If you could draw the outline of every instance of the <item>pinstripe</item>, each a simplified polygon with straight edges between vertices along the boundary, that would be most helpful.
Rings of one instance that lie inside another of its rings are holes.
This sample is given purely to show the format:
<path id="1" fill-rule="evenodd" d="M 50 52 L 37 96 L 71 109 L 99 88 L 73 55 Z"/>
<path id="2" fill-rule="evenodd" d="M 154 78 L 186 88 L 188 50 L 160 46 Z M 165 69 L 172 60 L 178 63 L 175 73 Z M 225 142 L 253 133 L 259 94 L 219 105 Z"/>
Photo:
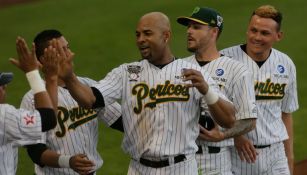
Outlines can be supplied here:
<path id="1" fill-rule="evenodd" d="M 283 141 L 288 138 L 287 132 L 281 117 L 282 112 L 291 113 L 298 109 L 297 91 L 296 82 L 296 73 L 295 66 L 291 59 L 285 54 L 273 48 L 269 57 L 259 69 L 258 65 L 238 46 L 225 49 L 221 52 L 247 65 L 252 70 L 255 83 L 255 89 L 256 97 L 262 95 L 267 96 L 268 92 L 260 89 L 256 89 L 257 82 L 265 82 L 269 80 L 271 84 L 270 85 L 278 84 L 279 86 L 282 84 L 286 84 L 283 97 L 279 99 L 270 99 L 266 100 L 258 99 L 256 102 L 258 109 L 258 117 L 256 129 L 250 132 L 246 136 L 256 145 L 271 145 L 271 148 L 260 149 L 261 153 L 257 156 L 256 164 L 249 164 L 242 162 L 237 158 L 233 167 L 237 174 L 241 174 L 246 172 L 246 174 L 274 174 L 274 172 L 268 172 L 269 169 L 279 167 L 287 167 L 287 163 L 282 162 L 286 159 L 282 142 Z M 276 148 L 275 145 L 279 145 L 277 149 L 272 149 L 272 147 Z M 282 68 L 282 70 L 277 68 Z"/>
<path id="2" fill-rule="evenodd" d="M 145 87 L 149 90 L 158 90 L 158 85 L 166 88 L 168 80 L 171 86 L 182 86 L 183 82 L 180 78 L 182 68 L 193 68 L 200 69 L 190 63 L 180 60 L 176 60 L 170 63 L 161 69 L 151 64 L 146 59 L 141 61 L 122 65 L 114 69 L 102 80 L 95 87 L 100 90 L 104 98 L 106 105 L 116 100 L 121 100 L 123 112 L 123 120 L 125 131 L 123 143 L 123 147 L 124 151 L 130 154 L 133 160 L 137 160 L 141 157 L 158 160 L 163 158 L 180 154 L 185 154 L 187 155 L 196 153 L 196 148 L 195 140 L 198 135 L 198 124 L 197 126 L 198 117 L 199 99 L 203 96 L 194 88 L 190 89 L 189 93 L 190 97 L 187 101 L 174 101 L 158 102 L 151 108 L 144 107 L 146 103 L 150 103 L 155 100 L 149 99 L 149 95 L 142 99 L 138 100 L 136 95 L 133 95 L 134 88 L 142 85 L 142 90 L 137 93 L 145 93 Z M 167 169 L 154 169 L 141 165 L 135 161 L 131 161 L 130 164 L 128 174 L 155 174 L 173 174 Z M 204 77 L 213 87 L 214 81 L 208 75 L 204 73 Z M 129 66 L 139 70 L 136 75 L 129 71 Z M 133 111 L 138 107 L 141 109 L 139 114 Z M 160 96 L 171 98 L 170 94 L 165 94 Z M 111 86 L 112 82 L 117 82 L 118 86 Z M 164 97 L 159 100 L 165 100 Z M 141 106 L 137 105 L 141 102 Z M 159 90 L 162 94 L 162 89 Z"/>
<path id="3" fill-rule="evenodd" d="M 106 121 L 115 121 L 121 114 L 121 110 L 119 104 L 113 104 L 103 109 L 98 113 L 98 117 L 95 116 L 97 112 L 83 109 L 79 107 L 76 101 L 74 100 L 66 89 L 58 86 L 58 123 L 55 129 L 51 130 L 46 133 L 46 140 L 45 142 L 49 149 L 56 151 L 58 153 L 68 155 L 73 155 L 82 153 L 86 154 L 89 159 L 94 161 L 96 165 L 96 170 L 102 166 L 103 162 L 96 148 L 98 140 L 98 122 L 97 117 L 103 121 L 109 125 L 113 123 Z M 35 171 L 37 175 L 59 175 L 57 174 L 72 175 L 77 174 L 72 169 L 66 168 L 56 168 L 35 166 Z M 21 105 L 21 107 L 29 109 L 33 109 L 33 103 L 30 102 L 33 100 L 33 95 L 31 91 L 24 96 Z M 91 79 L 78 77 L 81 82 L 89 86 L 97 83 Z M 82 121 L 82 119 L 88 119 L 92 116 L 92 119 L 83 123 L 84 124 L 78 125 L 74 121 Z M 86 111 L 85 114 L 81 112 Z M 70 126 L 73 129 L 69 129 Z M 62 134 L 60 137 L 59 133 Z M 64 117 L 66 119 L 64 122 Z"/>
<path id="4" fill-rule="evenodd" d="M 213 78 L 221 86 L 221 90 L 226 96 L 229 100 L 233 102 L 236 110 L 236 116 L 235 114 L 237 120 L 249 118 L 256 118 L 255 107 L 255 102 L 253 88 L 252 78 L 251 74 L 246 67 L 242 64 L 236 61 L 234 61 L 225 56 L 216 59 L 201 67 L 208 71 Z M 231 174 L 231 166 L 230 151 L 226 146 L 234 146 L 233 140 L 232 138 L 218 142 L 210 142 L 202 140 L 198 140 L 196 141 L 198 145 L 202 145 L 220 147 L 222 150 L 226 148 L 225 152 L 216 153 L 214 154 L 207 152 L 203 152 L 203 154 L 197 154 L 196 157 L 197 163 L 203 174 L 216 172 L 217 173 L 226 174 Z M 183 59 L 194 64 L 199 65 L 194 55 Z M 219 74 L 215 71 L 222 69 L 223 73 Z M 221 130 L 225 130 L 224 129 L 220 127 Z M 208 149 L 205 146 L 204 149 Z M 206 111 L 208 109 L 205 107 Z"/>
<path id="5" fill-rule="evenodd" d="M 35 111 L 27 111 L 23 109 L 17 109 L 11 105 L 5 104 L 0 104 L 0 164 L 0 174 L 10 175 L 14 175 L 16 173 L 18 156 L 18 147 L 30 144 L 34 144 L 42 142 L 41 121 L 40 115 L 38 111 L 34 110 Z M 30 124 L 24 122 L 26 116 L 33 116 L 34 123 Z"/>

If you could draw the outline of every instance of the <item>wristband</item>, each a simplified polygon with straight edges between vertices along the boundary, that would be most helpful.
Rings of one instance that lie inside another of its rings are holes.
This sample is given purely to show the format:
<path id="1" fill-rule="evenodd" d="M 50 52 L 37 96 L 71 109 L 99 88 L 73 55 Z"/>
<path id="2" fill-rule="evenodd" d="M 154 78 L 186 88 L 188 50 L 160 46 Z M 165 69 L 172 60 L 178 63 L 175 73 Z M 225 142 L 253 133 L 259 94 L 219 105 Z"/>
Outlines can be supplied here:
<path id="1" fill-rule="evenodd" d="M 41 92 L 46 91 L 46 88 L 44 83 L 37 69 L 34 70 L 26 73 L 26 76 L 32 90 L 33 90 L 34 94 Z"/>
<path id="2" fill-rule="evenodd" d="M 219 98 L 219 96 L 209 87 L 208 91 L 207 92 L 204 96 L 204 98 L 208 105 L 211 105 L 217 102 Z"/>
<path id="3" fill-rule="evenodd" d="M 71 156 L 69 155 L 60 155 L 58 159 L 58 163 L 59 167 L 64 168 L 70 168 L 70 163 L 69 163 Z"/>

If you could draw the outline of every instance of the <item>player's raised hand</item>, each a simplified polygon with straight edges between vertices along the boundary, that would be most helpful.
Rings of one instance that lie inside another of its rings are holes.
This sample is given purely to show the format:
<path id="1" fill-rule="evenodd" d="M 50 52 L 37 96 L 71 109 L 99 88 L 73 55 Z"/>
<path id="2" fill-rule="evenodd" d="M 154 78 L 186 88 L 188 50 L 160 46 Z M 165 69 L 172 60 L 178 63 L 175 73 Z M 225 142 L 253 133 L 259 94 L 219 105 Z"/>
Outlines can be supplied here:
<path id="1" fill-rule="evenodd" d="M 82 175 L 84 175 L 88 174 L 92 171 L 94 170 L 95 164 L 90 160 L 88 160 L 87 156 L 84 154 L 79 154 L 72 156 L 70 159 L 70 167 L 76 172 Z"/>
<path id="2" fill-rule="evenodd" d="M 201 94 L 205 95 L 207 92 L 209 88 L 209 87 L 207 83 L 204 79 L 202 73 L 198 71 L 193 69 L 182 69 L 182 73 L 183 81 L 191 81 L 191 83 L 190 84 L 186 84 L 186 86 L 191 87 L 196 87 Z"/>
<path id="3" fill-rule="evenodd" d="M 26 42 L 23 38 L 19 37 L 17 37 L 16 42 L 16 50 L 18 55 L 18 59 L 12 58 L 10 58 L 10 62 L 26 73 L 39 68 L 40 66 L 40 65 L 36 57 L 35 50 L 35 46 L 33 42 L 32 47 L 31 51 L 30 51 Z"/>
<path id="4" fill-rule="evenodd" d="M 57 51 L 59 55 L 59 69 L 58 74 L 59 78 L 65 81 L 65 80 L 69 79 L 74 75 L 73 66 L 73 61 L 74 53 L 70 51 L 70 49 L 66 47 L 62 47 L 58 40 L 53 39 L 52 44 L 53 47 L 56 48 Z"/>
<path id="5" fill-rule="evenodd" d="M 41 62 L 43 66 L 42 71 L 44 73 L 45 77 L 54 78 L 58 76 L 59 62 L 59 55 L 56 50 L 57 49 L 51 46 L 50 46 L 47 48 L 45 48 L 43 58 L 42 56 Z"/>
<path id="6" fill-rule="evenodd" d="M 245 161 L 249 163 L 255 163 L 258 153 L 254 147 L 252 142 L 243 136 L 239 136 L 234 138 L 235 147 L 239 156 L 242 161 Z"/>

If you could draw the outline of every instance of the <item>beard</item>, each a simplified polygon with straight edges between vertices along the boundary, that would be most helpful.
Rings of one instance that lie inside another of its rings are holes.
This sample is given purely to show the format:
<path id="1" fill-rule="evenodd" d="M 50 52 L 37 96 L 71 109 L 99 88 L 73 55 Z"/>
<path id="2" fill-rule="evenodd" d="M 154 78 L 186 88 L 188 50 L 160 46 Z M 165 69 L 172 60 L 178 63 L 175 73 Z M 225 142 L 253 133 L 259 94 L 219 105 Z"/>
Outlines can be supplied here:
<path id="1" fill-rule="evenodd" d="M 188 51 L 193 53 L 196 52 L 197 49 L 193 47 L 187 47 L 187 49 Z"/>

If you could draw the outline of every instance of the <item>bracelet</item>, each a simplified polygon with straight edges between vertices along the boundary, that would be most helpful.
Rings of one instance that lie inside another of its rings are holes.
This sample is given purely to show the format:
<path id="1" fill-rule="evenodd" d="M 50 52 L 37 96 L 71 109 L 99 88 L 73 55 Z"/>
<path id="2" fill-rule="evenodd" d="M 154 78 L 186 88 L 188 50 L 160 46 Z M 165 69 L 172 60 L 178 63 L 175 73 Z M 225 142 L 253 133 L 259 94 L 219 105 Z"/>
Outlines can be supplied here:
<path id="1" fill-rule="evenodd" d="M 208 91 L 207 92 L 204 96 L 204 98 L 208 105 L 211 105 L 217 102 L 219 98 L 219 96 L 209 87 Z"/>
<path id="2" fill-rule="evenodd" d="M 26 73 L 26 76 L 32 90 L 33 90 L 34 94 L 41 92 L 46 91 L 46 88 L 44 83 L 37 69 L 34 70 Z"/>
<path id="3" fill-rule="evenodd" d="M 64 168 L 70 168 L 70 162 L 69 164 L 71 156 L 69 155 L 60 155 L 58 159 L 58 163 L 59 167 Z"/>

